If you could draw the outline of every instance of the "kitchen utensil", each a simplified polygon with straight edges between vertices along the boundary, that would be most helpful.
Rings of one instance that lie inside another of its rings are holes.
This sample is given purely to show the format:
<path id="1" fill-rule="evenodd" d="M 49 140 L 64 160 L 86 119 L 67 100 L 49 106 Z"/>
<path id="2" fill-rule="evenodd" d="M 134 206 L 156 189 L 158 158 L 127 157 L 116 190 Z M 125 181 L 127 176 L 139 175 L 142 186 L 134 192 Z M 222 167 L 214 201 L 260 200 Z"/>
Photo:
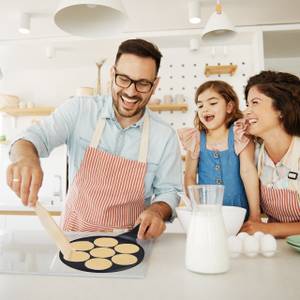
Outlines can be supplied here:
<path id="1" fill-rule="evenodd" d="M 195 205 L 193 205 L 193 209 L 191 222 L 188 231 L 186 243 L 186 248 L 185 263 L 188 270 L 201 273 L 214 274 L 227 272 L 229 269 L 229 253 L 227 240 L 227 236 L 221 210 L 222 206 L 224 191 L 224 186 L 218 185 L 194 185 L 188 187 L 189 197 Z"/>
<path id="2" fill-rule="evenodd" d="M 300 247 L 300 235 L 291 235 L 293 236 L 289 236 L 288 235 L 287 240 L 288 243 L 298 247 Z"/>
<path id="3" fill-rule="evenodd" d="M 101 69 L 106 60 L 107 59 L 103 59 L 103 60 L 97 63 L 96 63 L 98 71 L 97 72 L 97 76 L 96 91 L 96 95 L 101 95 Z"/>
<path id="4" fill-rule="evenodd" d="M 62 231 L 58 226 L 49 213 L 46 208 L 45 208 L 38 202 L 37 201 L 35 208 L 34 207 L 35 212 L 39 218 L 41 223 L 45 229 L 54 241 L 59 249 L 63 253 L 66 258 L 71 258 L 72 254 L 74 251 L 70 244 L 68 240 L 65 236 Z"/>
<path id="5" fill-rule="evenodd" d="M 231 206 L 222 206 L 222 214 L 224 221 L 226 231 L 228 236 L 239 234 L 238 233 L 240 229 L 243 224 L 245 215 L 246 215 L 246 209 L 245 209 L 241 207 Z M 192 215 L 192 210 L 186 207 L 176 207 L 176 213 L 179 220 L 185 232 L 187 232 L 191 221 Z"/>
<path id="6" fill-rule="evenodd" d="M 296 246 L 295 245 L 290 243 L 287 241 L 287 244 L 294 249 L 299 252 L 300 252 L 300 247 Z"/>
<path id="7" fill-rule="evenodd" d="M 0 109 L 3 108 L 17 108 L 20 101 L 19 97 L 14 95 L 9 95 L 0 93 Z"/>
<path id="8" fill-rule="evenodd" d="M 137 241 L 137 236 L 139 228 L 139 224 L 130 231 L 117 236 L 100 235 L 94 236 L 90 236 L 73 240 L 72 242 L 87 241 L 92 243 L 96 246 L 93 249 L 84 251 L 90 254 L 90 259 L 93 259 L 92 251 L 97 248 L 102 248 L 95 245 L 95 240 L 101 238 L 112 238 L 117 240 L 118 244 L 115 246 L 107 246 L 104 248 L 109 248 L 117 252 L 111 257 L 105 257 L 112 263 L 111 267 L 104 270 L 94 270 L 86 267 L 85 262 L 87 261 L 81 262 L 72 262 L 65 259 L 64 255 L 61 251 L 59 255 L 61 261 L 68 266 L 72 268 L 87 272 L 106 273 L 116 272 L 125 270 L 134 267 L 142 262 L 144 257 L 144 250 L 141 246 Z M 138 246 L 139 250 L 131 255 L 135 256 L 137 260 L 135 263 L 128 265 L 119 265 L 113 262 L 112 259 L 115 255 L 125 252 L 119 252 L 116 247 L 123 244 L 129 244 Z"/>

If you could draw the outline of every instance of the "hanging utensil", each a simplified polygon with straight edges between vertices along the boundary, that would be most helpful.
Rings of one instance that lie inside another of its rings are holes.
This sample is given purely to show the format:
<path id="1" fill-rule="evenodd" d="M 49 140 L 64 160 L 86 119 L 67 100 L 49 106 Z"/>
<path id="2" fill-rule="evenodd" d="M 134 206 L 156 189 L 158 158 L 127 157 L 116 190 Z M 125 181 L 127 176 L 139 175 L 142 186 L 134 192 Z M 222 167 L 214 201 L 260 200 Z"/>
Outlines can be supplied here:
<path id="1" fill-rule="evenodd" d="M 96 65 L 98 69 L 97 76 L 96 91 L 96 95 L 101 95 L 101 69 L 106 60 L 106 59 L 101 60 L 103 61 L 97 62 L 96 61 Z"/>

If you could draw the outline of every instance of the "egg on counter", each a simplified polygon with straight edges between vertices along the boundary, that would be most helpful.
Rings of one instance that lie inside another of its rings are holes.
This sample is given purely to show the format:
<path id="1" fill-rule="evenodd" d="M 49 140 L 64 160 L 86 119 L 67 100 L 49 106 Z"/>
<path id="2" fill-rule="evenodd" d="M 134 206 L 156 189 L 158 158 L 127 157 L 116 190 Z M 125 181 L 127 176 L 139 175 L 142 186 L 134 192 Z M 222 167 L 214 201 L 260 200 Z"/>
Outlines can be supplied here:
<path id="1" fill-rule="evenodd" d="M 260 242 L 261 237 L 264 236 L 264 233 L 260 231 L 258 231 L 254 233 L 253 236 Z"/>
<path id="2" fill-rule="evenodd" d="M 249 234 L 245 232 L 240 232 L 237 236 L 239 239 L 243 241 L 245 238 L 249 236 Z"/>
<path id="3" fill-rule="evenodd" d="M 249 235 L 250 236 L 245 237 L 245 238 L 243 241 L 243 250 L 244 254 L 250 257 L 254 257 L 258 254 L 259 250 L 259 244 L 258 240 L 254 237 Z"/>
<path id="4" fill-rule="evenodd" d="M 260 240 L 260 250 L 261 254 L 267 257 L 270 257 L 274 255 L 277 249 L 277 243 L 275 237 L 270 234 L 266 234 L 262 236 Z"/>
<path id="5" fill-rule="evenodd" d="M 228 239 L 228 246 L 230 254 L 230 257 L 238 257 L 242 252 L 242 240 L 240 239 L 236 236 L 229 236 Z"/>

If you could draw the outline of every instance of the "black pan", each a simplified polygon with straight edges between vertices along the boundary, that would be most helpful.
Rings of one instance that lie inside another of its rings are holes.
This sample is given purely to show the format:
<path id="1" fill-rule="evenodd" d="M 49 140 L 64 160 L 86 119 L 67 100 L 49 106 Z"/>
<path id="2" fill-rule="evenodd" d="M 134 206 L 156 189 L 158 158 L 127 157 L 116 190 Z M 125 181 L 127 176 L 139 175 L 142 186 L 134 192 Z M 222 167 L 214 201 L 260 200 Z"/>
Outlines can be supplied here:
<path id="1" fill-rule="evenodd" d="M 118 245 L 126 243 L 136 244 L 139 248 L 139 251 L 130 255 L 134 255 L 137 259 L 137 262 L 133 264 L 124 266 L 122 265 L 118 265 L 112 262 L 112 266 L 110 268 L 103 270 L 94 270 L 90 269 L 85 266 L 85 262 L 71 262 L 64 259 L 62 252 L 59 253 L 60 260 L 65 264 L 70 267 L 79 270 L 87 272 L 100 273 L 106 273 L 117 272 L 132 268 L 141 263 L 144 257 L 144 250 L 137 242 L 137 234 L 139 229 L 139 225 L 135 227 L 130 231 L 125 233 L 117 236 L 91 236 L 75 239 L 70 242 L 81 241 L 88 241 L 93 243 L 95 239 L 99 238 L 104 237 L 104 238 L 111 237 L 118 240 Z M 94 258 L 89 252 L 90 250 L 86 251 L 83 251 L 88 253 L 92 256 L 89 258 Z M 119 253 L 115 250 L 117 255 Z M 106 258 L 110 260 L 112 258 Z"/>

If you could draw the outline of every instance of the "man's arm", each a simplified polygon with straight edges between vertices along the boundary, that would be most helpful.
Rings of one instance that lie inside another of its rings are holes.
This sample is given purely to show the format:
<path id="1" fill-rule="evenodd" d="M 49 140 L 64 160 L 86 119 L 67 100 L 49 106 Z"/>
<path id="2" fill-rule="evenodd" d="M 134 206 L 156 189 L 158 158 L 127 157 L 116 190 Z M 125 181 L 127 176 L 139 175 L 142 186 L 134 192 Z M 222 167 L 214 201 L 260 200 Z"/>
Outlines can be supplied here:
<path id="1" fill-rule="evenodd" d="M 15 142 L 11 148 L 10 157 L 12 164 L 10 164 L 7 170 L 7 183 L 10 188 L 20 197 L 24 205 L 34 206 L 38 198 L 38 192 L 42 184 L 43 175 L 37 150 L 31 142 L 22 139 Z"/>
<path id="2" fill-rule="evenodd" d="M 175 207 L 178 205 L 179 198 L 177 193 L 182 191 L 182 171 L 181 164 L 182 166 L 180 149 L 176 135 L 173 130 L 171 134 L 170 134 L 157 170 L 153 183 L 153 188 L 155 196 L 151 204 L 139 217 L 136 223 L 140 223 L 140 229 L 138 234 L 138 238 L 145 239 L 155 238 L 161 235 L 166 228 L 165 221 L 169 220 L 174 214 Z"/>
<path id="3" fill-rule="evenodd" d="M 47 157 L 55 147 L 65 143 L 73 131 L 78 113 L 80 104 L 78 100 L 70 99 L 63 104 L 50 116 L 46 118 L 39 123 L 32 126 L 27 129 L 12 146 L 10 153 L 10 158 L 12 163 L 7 170 L 7 183 L 12 190 L 21 198 L 24 205 L 35 205 L 38 196 L 38 192 L 42 184 L 43 174 L 40 163 L 39 157 Z"/>

